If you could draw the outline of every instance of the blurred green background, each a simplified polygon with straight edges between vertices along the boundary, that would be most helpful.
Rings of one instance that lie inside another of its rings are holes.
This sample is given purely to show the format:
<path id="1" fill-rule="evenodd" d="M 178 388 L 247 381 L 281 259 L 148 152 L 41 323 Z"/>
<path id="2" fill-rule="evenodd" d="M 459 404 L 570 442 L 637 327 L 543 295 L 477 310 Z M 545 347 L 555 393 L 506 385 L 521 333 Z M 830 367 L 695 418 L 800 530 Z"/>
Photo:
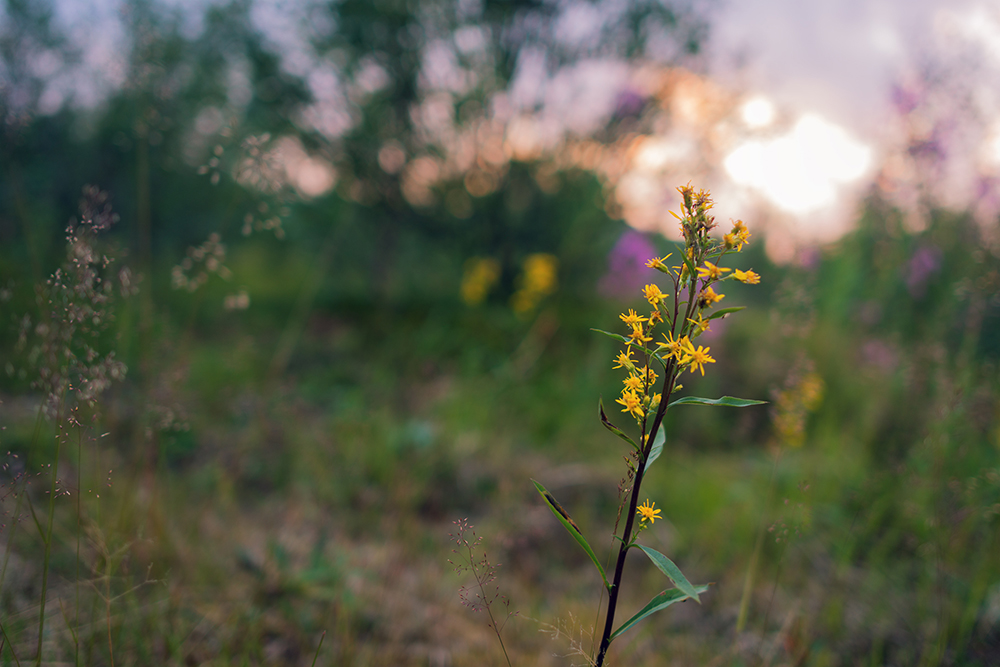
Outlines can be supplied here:
<path id="1" fill-rule="evenodd" d="M 600 586 L 587 559 L 541 503 L 529 480 L 539 479 L 561 500 L 601 554 L 610 548 L 624 448 L 598 424 L 597 403 L 619 394 L 614 342 L 591 331 L 619 327 L 618 312 L 641 306 L 640 287 L 655 278 L 641 263 L 674 249 L 668 238 L 629 227 L 615 198 L 613 166 L 637 140 L 672 124 L 669 92 L 619 94 L 592 127 L 520 149 L 506 108 L 526 52 L 543 48 L 550 67 L 572 67 L 598 57 L 668 72 L 698 63 L 709 27 L 690 6 L 635 2 L 612 14 L 586 50 L 559 40 L 553 5 L 528 0 L 468 2 L 207 3 L 203 6 L 136 2 L 114 9 L 121 32 L 103 83 L 74 78 L 88 60 L 45 4 L 6 0 L 0 24 L 0 351 L 1 664 L 247 664 L 460 665 L 503 664 L 484 616 L 459 605 L 458 588 L 471 582 L 451 570 L 453 521 L 468 517 L 499 570 L 498 584 L 517 612 L 504 631 L 515 664 L 581 664 L 590 648 Z M 801 245 L 791 261 L 774 262 L 764 250 L 784 228 L 747 216 L 754 237 L 735 265 L 761 273 L 762 285 L 727 288 L 726 303 L 748 309 L 713 325 L 710 373 L 685 378 L 686 393 L 767 399 L 769 406 L 739 410 L 678 408 L 667 417 L 667 448 L 643 487 L 666 517 L 643 537 L 678 563 L 692 581 L 714 583 L 700 606 L 688 602 L 655 616 L 614 644 L 615 665 L 988 665 L 1000 663 L 1000 260 L 990 240 L 997 223 L 924 203 L 921 226 L 874 186 L 858 205 L 851 231 L 832 243 Z M 105 296 L 73 288 L 67 221 L 100 218 L 107 205 L 118 218 L 92 244 L 109 261 L 92 264 L 112 290 Z M 622 613 L 630 614 L 664 586 L 654 569 L 630 559 Z M 309 39 L 283 43 L 259 25 L 295 20 Z M 89 403 L 77 397 L 105 371 L 112 381 Z M 65 328 L 75 303 L 98 307 L 101 321 L 90 314 Z M 53 396 L 54 376 L 74 385 Z"/>

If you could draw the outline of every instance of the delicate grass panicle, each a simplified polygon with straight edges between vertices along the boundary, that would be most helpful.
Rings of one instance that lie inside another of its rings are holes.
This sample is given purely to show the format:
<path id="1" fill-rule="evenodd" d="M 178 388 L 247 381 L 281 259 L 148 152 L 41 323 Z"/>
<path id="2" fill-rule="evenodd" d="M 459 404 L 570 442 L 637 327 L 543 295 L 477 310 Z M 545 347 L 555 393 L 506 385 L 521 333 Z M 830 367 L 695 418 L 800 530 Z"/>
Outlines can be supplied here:
<path id="1" fill-rule="evenodd" d="M 683 387 L 678 383 L 683 372 L 702 375 L 716 362 L 709 347 L 697 344 L 697 338 L 710 329 L 711 322 L 737 311 L 739 307 L 715 309 L 725 296 L 720 289 L 729 280 L 756 285 L 761 278 L 751 270 L 735 270 L 722 266 L 728 255 L 740 252 L 751 236 L 744 223 L 737 220 L 721 238 L 712 235 L 717 226 L 710 212 L 713 205 L 708 193 L 687 186 L 679 188 L 683 201 L 681 215 L 676 214 L 684 240 L 671 263 L 674 253 L 650 259 L 646 265 L 664 275 L 664 285 L 646 284 L 641 293 L 650 307 L 649 312 L 629 309 L 620 316 L 625 335 L 600 331 L 623 344 L 612 365 L 624 372 L 623 388 L 615 403 L 634 421 L 639 437 L 631 436 L 610 421 L 601 403 L 599 413 L 603 425 L 631 447 L 625 459 L 627 470 L 619 486 L 621 502 L 615 524 L 615 538 L 619 545 L 614 570 L 609 574 L 570 515 L 538 481 L 533 482 L 551 511 L 589 556 L 600 576 L 608 597 L 604 625 L 595 654 L 586 656 L 591 665 L 603 666 L 612 641 L 654 612 L 689 598 L 698 599 L 708 586 L 691 584 L 669 557 L 636 541 L 643 531 L 651 528 L 662 513 L 648 497 L 640 506 L 641 488 L 646 470 L 663 454 L 665 439 L 660 427 L 668 408 L 687 404 L 744 407 L 764 402 L 726 396 L 716 399 L 687 396 L 671 401 L 673 395 Z M 615 621 L 626 556 L 632 547 L 641 550 L 674 585 L 654 595 L 649 603 L 616 628 Z M 624 525 L 620 521 L 627 503 Z"/>
<path id="2" fill-rule="evenodd" d="M 494 586 L 500 564 L 491 562 L 484 550 L 480 558 L 475 552 L 482 546 L 482 537 L 475 534 L 474 527 L 465 519 L 454 521 L 456 532 L 449 535 L 459 548 L 453 550 L 459 559 L 459 563 L 449 560 L 456 572 L 472 572 L 475 582 L 475 587 L 462 586 L 459 593 L 462 604 L 477 612 L 485 611 L 489 619 L 489 627 L 496 635 L 508 665 L 511 664 L 502 636 L 503 629 L 509 619 L 517 614 L 510 610 L 510 599 L 500 593 L 499 586 Z M 504 607 L 503 620 L 498 620 L 493 608 L 494 603 L 498 603 Z"/>
<path id="3" fill-rule="evenodd" d="M 12 517 L 11 524 L 2 527 L 10 531 L 24 518 L 30 518 L 43 545 L 34 664 L 41 664 L 46 636 L 47 603 L 51 607 L 49 580 L 57 499 L 69 496 L 75 497 L 77 576 L 81 557 L 81 535 L 85 521 L 82 499 L 82 444 L 98 419 L 100 395 L 115 381 L 123 379 L 127 369 L 112 351 L 102 352 L 108 345 L 108 330 L 114 318 L 117 297 L 130 297 L 136 290 L 129 268 L 116 266 L 113 252 L 102 250 L 102 237 L 118 219 L 109 205 L 107 194 L 94 187 L 86 187 L 80 207 L 81 219 L 71 221 L 66 230 L 67 256 L 61 267 L 36 289 L 38 315 L 21 317 L 19 339 L 15 350 L 28 362 L 23 377 L 32 377 L 32 387 L 42 394 L 34 435 L 22 467 L 12 468 L 5 463 L 3 471 L 8 478 L 0 488 L 0 501 L 13 500 L 14 509 L 4 507 L 4 516 Z M 44 470 L 49 479 L 44 512 L 29 487 L 34 470 Z M 71 442 L 76 444 L 76 479 L 71 481 L 60 478 L 60 464 Z M 54 451 L 41 446 L 41 419 L 53 421 L 57 432 Z M 3 589 L 12 555 L 13 535 L 6 535 L 0 570 L 0 593 Z M 14 638 L 8 636 L 1 622 L 0 656 L 4 645 L 18 663 Z M 71 631 L 79 664 L 80 634 Z M 80 625 L 80 602 L 78 593 L 74 602 L 76 622 Z M 59 600 L 65 622 L 67 611 Z M 39 460 L 39 456 L 51 456 L 50 460 Z M 107 616 L 110 630 L 110 607 Z"/>

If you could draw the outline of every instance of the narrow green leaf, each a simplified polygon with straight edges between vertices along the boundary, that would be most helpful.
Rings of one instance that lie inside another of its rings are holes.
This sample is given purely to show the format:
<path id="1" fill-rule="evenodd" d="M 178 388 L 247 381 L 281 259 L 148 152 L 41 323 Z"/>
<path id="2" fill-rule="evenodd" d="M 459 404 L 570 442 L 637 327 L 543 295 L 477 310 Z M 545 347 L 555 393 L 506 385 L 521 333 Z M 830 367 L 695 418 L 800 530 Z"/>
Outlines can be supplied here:
<path id="1" fill-rule="evenodd" d="M 624 343 L 630 343 L 631 339 L 627 338 L 624 336 L 610 332 L 594 328 L 591 329 L 591 330 L 605 335 L 609 337 Z"/>
<path id="2" fill-rule="evenodd" d="M 641 452 L 641 450 L 637 444 L 632 439 L 619 429 L 612 424 L 607 418 L 603 406 L 603 400 L 599 399 L 599 413 L 602 424 L 610 431 L 630 444 L 632 447 Z"/>
<path id="3" fill-rule="evenodd" d="M 691 597 L 678 589 L 667 589 L 656 596 L 644 607 L 636 614 L 619 627 L 608 639 L 612 641 L 620 635 L 648 616 L 675 603 L 688 599 Z M 707 590 L 709 586 L 703 585 L 695 587 L 695 591 L 700 594 Z"/>
<path id="4" fill-rule="evenodd" d="M 661 454 L 665 443 L 665 429 L 662 424 L 655 438 L 645 465 L 645 470 L 648 470 L 651 465 Z"/>
<path id="5" fill-rule="evenodd" d="M 532 479 L 534 485 L 549 507 L 552 512 L 588 555 L 597 568 L 601 576 L 606 589 L 611 590 L 611 586 L 608 581 L 603 567 L 587 541 L 582 534 L 579 528 L 553 496 L 538 482 Z"/>
<path id="6" fill-rule="evenodd" d="M 732 307 L 719 310 L 712 313 L 706 320 L 713 320 L 719 318 L 723 318 L 728 315 L 745 309 L 745 307 Z"/>
<path id="7" fill-rule="evenodd" d="M 634 545 L 643 551 L 660 571 L 664 573 L 674 584 L 677 588 L 700 604 L 697 590 L 686 578 L 677 566 L 667 557 L 661 553 L 653 549 L 639 544 Z"/>
<path id="8" fill-rule="evenodd" d="M 754 405 L 765 404 L 767 401 L 737 398 L 728 396 L 724 396 L 718 399 L 709 399 L 700 397 L 688 396 L 674 401 L 669 404 L 668 408 L 678 405 L 691 404 L 732 407 L 745 407 Z"/>

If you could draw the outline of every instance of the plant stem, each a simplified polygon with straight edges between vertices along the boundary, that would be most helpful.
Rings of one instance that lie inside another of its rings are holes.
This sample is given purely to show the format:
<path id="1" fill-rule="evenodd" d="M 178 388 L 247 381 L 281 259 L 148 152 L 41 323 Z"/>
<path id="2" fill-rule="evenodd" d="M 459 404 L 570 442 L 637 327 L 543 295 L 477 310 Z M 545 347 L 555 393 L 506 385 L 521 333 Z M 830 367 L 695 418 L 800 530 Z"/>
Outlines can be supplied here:
<path id="1" fill-rule="evenodd" d="M 642 456 L 637 468 L 630 501 L 630 505 L 619 551 L 612 586 L 609 592 L 609 599 L 607 615 L 598 655 L 595 663 L 596 667 L 601 667 L 609 647 L 614 625 L 614 620 L 626 556 L 630 546 L 635 515 L 647 460 L 665 414 L 675 383 L 675 364 L 672 359 L 664 374 L 664 389 L 660 404 L 648 435 L 645 439 Z"/>

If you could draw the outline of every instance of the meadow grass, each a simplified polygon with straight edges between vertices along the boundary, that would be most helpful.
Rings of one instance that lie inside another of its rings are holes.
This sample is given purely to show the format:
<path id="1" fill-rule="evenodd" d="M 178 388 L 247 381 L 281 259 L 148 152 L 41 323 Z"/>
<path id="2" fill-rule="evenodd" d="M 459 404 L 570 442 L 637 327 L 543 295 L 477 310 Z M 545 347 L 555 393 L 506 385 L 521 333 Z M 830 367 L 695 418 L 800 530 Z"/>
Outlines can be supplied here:
<path id="1" fill-rule="evenodd" d="M 355 664 L 359 665 L 506 664 L 488 627 L 459 603 L 456 591 L 464 582 L 446 564 L 452 521 L 469 516 L 498 570 L 496 580 L 518 614 L 503 629 L 511 664 L 578 664 L 596 625 L 592 563 L 554 520 L 526 479 L 542 479 L 597 547 L 610 548 L 620 450 L 597 425 L 593 397 L 617 395 L 613 342 L 590 334 L 589 326 L 617 319 L 618 304 L 560 302 L 558 293 L 533 314 L 559 324 L 535 327 L 500 304 L 485 303 L 473 316 L 459 305 L 424 314 L 385 303 L 347 314 L 321 308 L 310 313 L 282 376 L 268 373 L 288 315 L 158 313 L 145 368 L 132 338 L 137 316 L 115 305 L 129 375 L 104 390 L 95 405 L 38 419 L 52 393 L 11 381 L 3 397 L 4 498 L 1 664 Z M 692 394 L 762 396 L 772 401 L 774 412 L 748 417 L 695 407 L 684 420 L 668 421 L 671 463 L 652 469 L 643 487 L 665 512 L 652 546 L 680 561 L 692 581 L 714 582 L 702 605 L 678 605 L 614 643 L 614 664 L 989 665 L 1000 652 L 1000 565 L 997 561 L 1000 482 L 994 257 L 965 262 L 961 243 L 949 244 L 951 219 L 917 237 L 864 226 L 810 267 L 771 267 L 765 294 L 729 295 L 758 305 L 728 326 L 717 343 L 720 373 L 691 385 Z M 931 241 L 942 249 L 943 264 L 919 296 L 909 293 L 905 257 Z M 623 614 L 640 608 L 661 574 L 635 558 L 621 592 Z M 867 249 L 888 241 L 900 246 L 895 268 L 867 266 Z M 823 379 L 822 399 L 812 403 L 801 396 L 810 373 Z"/>

